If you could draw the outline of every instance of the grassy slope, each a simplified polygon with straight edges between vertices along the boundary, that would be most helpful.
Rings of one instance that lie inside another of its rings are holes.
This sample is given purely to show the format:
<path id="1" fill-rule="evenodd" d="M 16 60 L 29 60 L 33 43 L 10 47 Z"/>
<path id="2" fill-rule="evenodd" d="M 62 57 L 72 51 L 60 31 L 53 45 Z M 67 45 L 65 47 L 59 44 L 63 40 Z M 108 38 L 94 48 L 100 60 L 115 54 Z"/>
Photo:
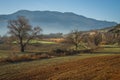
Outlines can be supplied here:
<path id="1" fill-rule="evenodd" d="M 49 59 L 40 60 L 32 61 L 28 62 L 14 63 L 3 65 L 0 64 L 0 80 L 42 80 L 51 79 L 55 80 L 57 79 L 68 80 L 69 78 L 73 80 L 111 80 L 119 80 L 120 76 L 120 70 L 119 72 L 120 63 L 120 56 L 119 54 L 107 54 L 110 53 L 118 53 L 120 52 L 120 48 L 106 48 L 96 51 L 101 53 L 103 54 L 81 54 L 72 56 L 60 57 L 53 58 Z M 1 49 L 0 54 L 0 56 L 3 57 L 9 55 L 10 51 L 2 51 Z M 98 57 L 100 56 L 106 56 L 106 57 Z M 109 55 L 109 57 L 108 58 L 107 55 Z M 95 58 L 96 57 L 98 58 Z"/>
<path id="2" fill-rule="evenodd" d="M 61 57 L 49 59 L 33 61 L 29 62 L 16 63 L 12 64 L 2 65 L 0 67 L 0 80 L 47 80 L 45 79 L 52 80 L 52 79 L 55 80 L 59 79 L 62 80 L 66 80 L 70 79 L 75 80 L 108 80 L 109 77 L 112 80 L 118 80 L 120 77 L 120 73 L 119 69 L 120 65 L 120 55 L 108 54 L 80 54 L 82 55 L 69 56 L 65 57 Z M 105 56 L 107 57 L 96 57 L 98 56 Z M 109 57 L 107 56 L 105 55 L 110 55 Z M 114 78 L 116 79 L 113 79 Z"/>

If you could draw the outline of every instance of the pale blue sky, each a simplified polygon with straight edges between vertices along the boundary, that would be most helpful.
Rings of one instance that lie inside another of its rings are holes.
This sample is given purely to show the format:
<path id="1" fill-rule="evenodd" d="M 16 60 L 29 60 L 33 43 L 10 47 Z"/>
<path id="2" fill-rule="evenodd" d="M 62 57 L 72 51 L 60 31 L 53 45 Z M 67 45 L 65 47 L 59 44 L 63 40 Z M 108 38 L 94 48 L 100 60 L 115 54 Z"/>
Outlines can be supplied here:
<path id="1" fill-rule="evenodd" d="M 76 13 L 80 15 L 83 15 L 87 17 L 96 19 L 100 20 L 115 21 L 119 23 L 120 23 L 120 0 L 0 0 L 0 14 L 8 14 L 13 13 L 17 11 L 22 9 L 23 10 L 33 10 L 31 11 L 38 10 L 42 11 L 47 10 L 53 11 L 68 12 L 72 12 Z"/>

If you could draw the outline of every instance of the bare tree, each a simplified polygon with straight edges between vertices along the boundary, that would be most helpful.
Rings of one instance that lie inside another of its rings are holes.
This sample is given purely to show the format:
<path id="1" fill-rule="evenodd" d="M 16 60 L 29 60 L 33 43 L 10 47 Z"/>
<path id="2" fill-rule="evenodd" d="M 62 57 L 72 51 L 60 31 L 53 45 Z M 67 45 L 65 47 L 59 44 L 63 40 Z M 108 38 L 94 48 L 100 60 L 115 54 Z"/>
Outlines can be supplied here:
<path id="1" fill-rule="evenodd" d="M 96 33 L 92 35 L 88 34 L 84 34 L 82 39 L 84 43 L 86 43 L 88 48 L 94 49 L 95 48 L 99 46 L 99 45 L 102 41 L 102 34 L 98 32 L 96 32 Z"/>
<path id="2" fill-rule="evenodd" d="M 16 19 L 18 20 L 10 20 L 8 23 L 9 35 L 10 33 L 12 37 L 13 36 L 17 39 L 16 42 L 17 40 L 20 46 L 20 51 L 23 52 L 25 51 L 25 48 L 26 46 L 30 41 L 31 40 L 35 37 L 36 37 L 36 35 L 40 33 L 42 30 L 39 26 L 32 28 L 32 27 L 29 23 L 28 19 L 24 18 L 26 17 L 21 16 Z"/>
<path id="3" fill-rule="evenodd" d="M 82 39 L 83 43 L 86 43 L 86 48 L 89 49 L 94 49 L 95 48 L 94 39 L 93 41 L 93 36 L 92 36 L 88 34 L 84 34 L 83 38 Z"/>
<path id="4" fill-rule="evenodd" d="M 102 41 L 102 34 L 101 33 L 96 33 L 98 34 L 95 34 L 94 39 L 94 43 L 97 47 Z"/>
<path id="5" fill-rule="evenodd" d="M 72 30 L 72 32 L 66 37 L 68 38 L 66 38 L 69 43 L 75 46 L 75 49 L 78 50 L 80 43 L 82 39 L 81 34 L 82 33 L 77 30 Z"/>

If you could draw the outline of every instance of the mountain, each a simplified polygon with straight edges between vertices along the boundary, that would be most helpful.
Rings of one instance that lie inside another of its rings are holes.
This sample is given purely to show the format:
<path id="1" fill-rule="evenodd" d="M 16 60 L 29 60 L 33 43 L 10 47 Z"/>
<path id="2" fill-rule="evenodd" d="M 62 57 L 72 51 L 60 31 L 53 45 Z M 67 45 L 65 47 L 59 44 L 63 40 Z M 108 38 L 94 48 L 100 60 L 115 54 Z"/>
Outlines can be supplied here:
<path id="1" fill-rule="evenodd" d="M 67 33 L 74 29 L 84 30 L 99 29 L 107 27 L 115 26 L 118 23 L 114 22 L 104 21 L 97 20 L 90 18 L 85 17 L 81 15 L 78 15 L 74 13 L 70 12 L 63 12 L 65 13 L 54 11 L 31 11 L 25 10 L 22 10 L 18 11 L 12 14 L 4 15 L 0 15 L 0 34 L 6 33 L 4 32 L 7 31 L 7 28 L 6 28 L 8 20 L 12 20 L 17 18 L 17 16 L 24 16 L 29 19 L 31 25 L 35 26 L 40 25 L 43 30 L 43 33 L 56 33 L 58 32 Z"/>

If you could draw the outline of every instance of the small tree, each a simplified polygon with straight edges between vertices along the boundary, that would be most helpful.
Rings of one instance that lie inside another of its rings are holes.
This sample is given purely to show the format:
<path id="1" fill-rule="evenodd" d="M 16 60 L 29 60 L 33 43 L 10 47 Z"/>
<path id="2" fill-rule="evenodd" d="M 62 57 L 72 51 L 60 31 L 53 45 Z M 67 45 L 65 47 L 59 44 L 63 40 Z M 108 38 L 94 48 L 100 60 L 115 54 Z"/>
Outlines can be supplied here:
<path id="1" fill-rule="evenodd" d="M 94 43 L 97 47 L 102 41 L 102 34 L 101 33 L 96 33 L 98 34 L 95 34 L 94 39 Z"/>
<path id="2" fill-rule="evenodd" d="M 80 43 L 82 39 L 81 34 L 82 33 L 77 30 L 72 30 L 72 32 L 66 37 L 68 38 L 66 38 L 69 43 L 74 45 L 75 46 L 75 50 L 78 50 Z"/>
<path id="3" fill-rule="evenodd" d="M 88 49 L 92 49 L 95 48 L 94 39 L 93 41 L 93 36 L 91 36 L 88 34 L 84 34 L 84 35 L 82 39 L 83 42 L 86 43 L 86 46 L 84 46 Z"/>
<path id="4" fill-rule="evenodd" d="M 96 33 L 92 35 L 88 34 L 84 34 L 82 40 L 83 38 L 83 42 L 86 43 L 87 43 L 87 47 L 93 49 L 97 47 L 98 45 L 99 47 L 99 45 L 102 41 L 102 34 L 98 32 L 96 32 Z"/>
<path id="5" fill-rule="evenodd" d="M 28 19 L 24 18 L 26 17 L 21 16 L 16 19 L 18 20 L 10 20 L 8 23 L 9 35 L 10 33 L 12 37 L 13 36 L 18 40 L 15 40 L 19 43 L 20 47 L 20 51 L 23 52 L 24 52 L 26 46 L 26 44 L 27 46 L 30 41 L 31 40 L 35 37 L 36 37 L 36 35 L 40 33 L 42 30 L 39 26 L 32 28 L 32 27 L 29 23 Z"/>

